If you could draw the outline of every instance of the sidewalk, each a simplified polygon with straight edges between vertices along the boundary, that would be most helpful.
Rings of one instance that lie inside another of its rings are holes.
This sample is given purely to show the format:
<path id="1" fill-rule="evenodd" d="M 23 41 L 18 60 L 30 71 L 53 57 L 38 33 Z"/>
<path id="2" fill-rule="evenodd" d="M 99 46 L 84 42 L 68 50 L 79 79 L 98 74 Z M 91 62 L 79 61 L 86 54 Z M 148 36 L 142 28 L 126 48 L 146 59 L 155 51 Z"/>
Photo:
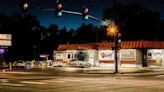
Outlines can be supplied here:
<path id="1" fill-rule="evenodd" d="M 117 74 L 126 75 L 152 75 L 150 76 L 157 75 L 164 75 L 164 67 L 144 67 L 140 68 L 134 67 L 136 68 L 128 67 L 130 68 L 119 67 L 118 70 L 119 73 Z M 82 68 L 66 67 L 61 68 L 61 71 L 72 72 L 74 72 L 88 74 L 114 74 L 115 70 L 115 68 L 107 67 L 98 67 Z"/>
<path id="2" fill-rule="evenodd" d="M 7 73 L 14 74 L 28 74 L 33 73 L 31 74 L 36 73 L 37 74 L 48 73 L 54 73 L 58 74 L 57 73 L 61 74 L 63 73 L 70 74 L 68 73 L 72 74 L 71 73 L 77 74 L 75 73 L 82 74 L 92 74 L 96 75 L 95 74 L 99 75 L 108 74 L 115 74 L 114 71 L 115 73 L 115 68 L 107 67 L 96 67 L 84 68 L 68 67 L 53 67 L 51 68 L 38 69 L 24 70 L 6 70 L 4 71 L 0 70 L 0 74 L 9 74 Z M 149 68 L 151 67 L 133 68 L 127 68 L 119 67 L 118 70 L 119 74 L 118 72 L 117 74 L 129 76 L 137 76 L 144 75 L 148 76 L 148 75 L 152 76 L 157 75 L 164 75 L 164 67 L 153 67 Z"/>

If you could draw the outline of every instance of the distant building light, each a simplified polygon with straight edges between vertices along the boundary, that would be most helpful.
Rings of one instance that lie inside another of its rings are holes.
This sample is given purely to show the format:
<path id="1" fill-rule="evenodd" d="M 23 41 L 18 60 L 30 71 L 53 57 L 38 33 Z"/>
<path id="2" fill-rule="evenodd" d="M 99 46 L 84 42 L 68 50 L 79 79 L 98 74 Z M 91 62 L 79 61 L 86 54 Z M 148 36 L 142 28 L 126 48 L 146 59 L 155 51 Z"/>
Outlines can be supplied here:
<path id="1" fill-rule="evenodd" d="M 4 54 L 5 50 L 6 49 L 0 49 L 0 55 Z"/>

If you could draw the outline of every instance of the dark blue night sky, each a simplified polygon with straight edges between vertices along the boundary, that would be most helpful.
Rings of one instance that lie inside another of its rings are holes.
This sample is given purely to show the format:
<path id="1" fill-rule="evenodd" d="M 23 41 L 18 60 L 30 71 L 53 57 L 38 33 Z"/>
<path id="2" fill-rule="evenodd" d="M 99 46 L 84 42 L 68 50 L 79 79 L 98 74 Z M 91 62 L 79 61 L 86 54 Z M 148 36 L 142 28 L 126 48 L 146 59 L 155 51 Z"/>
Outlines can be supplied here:
<path id="1" fill-rule="evenodd" d="M 140 3 L 141 4 L 147 8 L 148 8 L 154 11 L 159 11 L 163 20 L 164 16 L 164 0 L 60 0 L 60 1 L 63 5 L 63 9 L 68 10 L 77 11 L 81 12 L 83 6 L 85 6 L 89 8 L 89 14 L 94 16 L 100 19 L 102 19 L 104 9 L 112 6 L 114 2 L 126 4 L 134 2 Z M 29 9 L 29 13 L 30 11 L 33 15 L 37 16 L 37 18 L 40 22 L 41 25 L 48 27 L 48 25 L 52 24 L 56 24 L 59 25 L 60 28 L 63 28 L 65 25 L 67 29 L 71 29 L 71 28 L 75 29 L 79 27 L 82 23 L 89 23 L 99 26 L 99 23 L 95 21 L 88 19 L 90 20 L 84 21 L 82 20 L 81 16 L 66 14 L 64 13 L 62 17 L 56 17 L 54 12 L 31 9 Z M 19 6 L 18 8 L 19 2 L 19 0 L 0 0 L 0 12 L 4 12 L 7 14 L 11 14 L 13 10 L 14 11 L 19 11 Z M 31 6 L 38 6 L 44 8 L 54 8 L 56 0 L 29 0 Z"/>

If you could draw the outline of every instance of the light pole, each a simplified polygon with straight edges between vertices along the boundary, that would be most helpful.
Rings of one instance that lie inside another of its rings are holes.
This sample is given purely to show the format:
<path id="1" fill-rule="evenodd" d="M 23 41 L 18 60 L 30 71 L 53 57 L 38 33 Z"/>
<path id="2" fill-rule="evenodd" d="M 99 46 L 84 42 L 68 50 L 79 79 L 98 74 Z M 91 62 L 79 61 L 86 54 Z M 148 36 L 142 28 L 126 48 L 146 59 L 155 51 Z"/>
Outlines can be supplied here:
<path id="1" fill-rule="evenodd" d="M 118 73 L 118 62 L 117 51 L 118 49 L 117 42 L 116 38 L 117 39 L 115 34 L 114 39 L 114 48 L 115 54 L 114 52 L 115 56 L 115 72 L 113 73 Z"/>
<path id="2" fill-rule="evenodd" d="M 114 38 L 114 48 L 115 62 L 115 72 L 113 73 L 118 73 L 118 63 L 117 52 L 118 48 L 117 44 L 118 46 L 117 42 L 118 28 L 115 24 L 111 24 L 113 25 L 107 26 L 107 35 L 109 36 L 113 36 Z"/>

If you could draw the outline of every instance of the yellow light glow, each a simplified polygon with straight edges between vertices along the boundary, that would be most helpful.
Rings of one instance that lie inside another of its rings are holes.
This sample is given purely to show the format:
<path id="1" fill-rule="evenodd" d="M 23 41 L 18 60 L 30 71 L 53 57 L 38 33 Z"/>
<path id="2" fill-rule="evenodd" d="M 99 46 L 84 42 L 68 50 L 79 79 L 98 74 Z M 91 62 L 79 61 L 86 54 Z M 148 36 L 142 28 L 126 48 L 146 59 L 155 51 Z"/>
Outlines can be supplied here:
<path id="1" fill-rule="evenodd" d="M 109 26 L 108 25 L 106 32 L 107 30 L 107 35 L 110 36 L 116 35 L 116 34 L 118 31 L 118 27 L 114 24 Z"/>
<path id="2" fill-rule="evenodd" d="M 27 9 L 28 7 L 28 3 L 26 3 L 23 5 L 23 9 Z"/>

